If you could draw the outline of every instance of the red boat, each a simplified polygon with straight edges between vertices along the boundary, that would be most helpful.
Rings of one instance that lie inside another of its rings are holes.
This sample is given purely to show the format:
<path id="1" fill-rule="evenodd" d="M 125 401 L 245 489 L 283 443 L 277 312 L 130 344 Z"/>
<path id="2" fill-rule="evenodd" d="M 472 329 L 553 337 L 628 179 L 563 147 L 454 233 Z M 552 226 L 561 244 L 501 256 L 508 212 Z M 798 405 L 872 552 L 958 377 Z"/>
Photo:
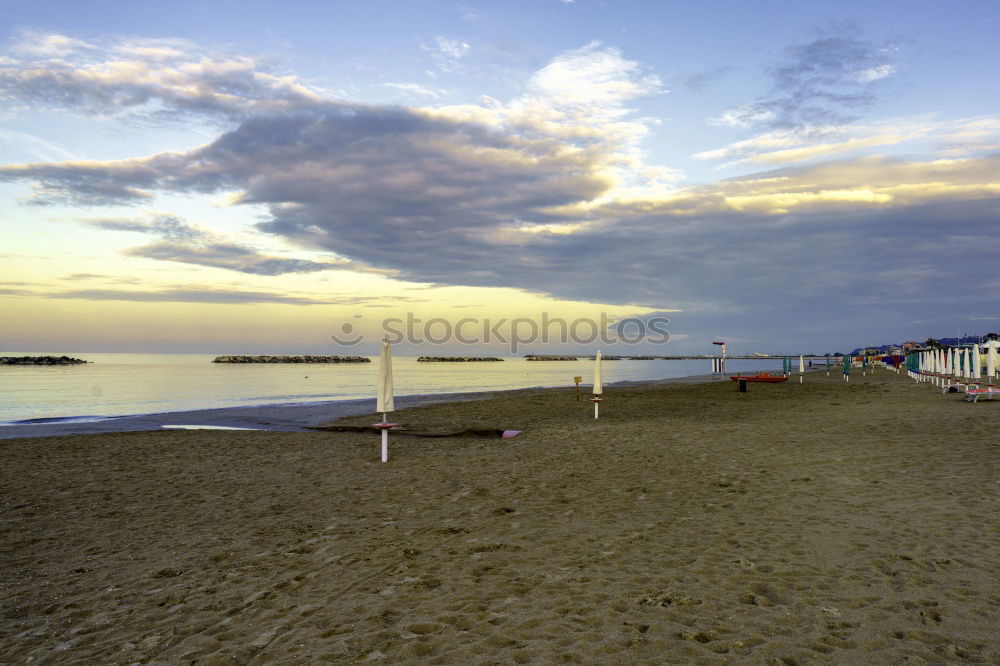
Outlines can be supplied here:
<path id="1" fill-rule="evenodd" d="M 743 376 L 739 375 L 729 377 L 733 381 L 737 381 L 742 379 L 748 382 L 769 383 L 778 383 L 787 381 L 789 377 L 782 375 L 774 376 L 767 372 L 757 372 L 756 375 L 752 375 Z"/>

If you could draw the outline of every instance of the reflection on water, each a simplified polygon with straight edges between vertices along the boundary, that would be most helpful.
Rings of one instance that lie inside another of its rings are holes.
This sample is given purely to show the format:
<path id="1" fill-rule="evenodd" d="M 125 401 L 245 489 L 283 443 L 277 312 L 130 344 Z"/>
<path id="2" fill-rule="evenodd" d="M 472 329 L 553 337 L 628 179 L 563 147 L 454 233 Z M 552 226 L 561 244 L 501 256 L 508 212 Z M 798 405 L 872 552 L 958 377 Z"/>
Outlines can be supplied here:
<path id="1" fill-rule="evenodd" d="M 190 354 L 138 354 L 70 353 L 54 352 L 93 361 L 79 366 L 0 366 L 0 423 L 28 419 L 95 417 L 278 403 L 292 403 L 367 398 L 373 397 L 377 364 L 213 364 L 214 355 Z M 416 357 L 396 356 L 394 360 L 394 382 L 397 395 L 497 390 L 544 386 L 573 386 L 573 376 L 583 376 L 584 386 L 592 381 L 593 361 L 582 360 L 565 362 L 529 362 L 517 356 L 498 363 L 418 363 Z M 710 373 L 712 364 L 708 358 L 700 360 L 605 361 L 602 366 L 605 385 L 616 381 L 657 379 Z M 776 361 L 737 360 L 728 362 L 731 373 L 773 368 Z"/>

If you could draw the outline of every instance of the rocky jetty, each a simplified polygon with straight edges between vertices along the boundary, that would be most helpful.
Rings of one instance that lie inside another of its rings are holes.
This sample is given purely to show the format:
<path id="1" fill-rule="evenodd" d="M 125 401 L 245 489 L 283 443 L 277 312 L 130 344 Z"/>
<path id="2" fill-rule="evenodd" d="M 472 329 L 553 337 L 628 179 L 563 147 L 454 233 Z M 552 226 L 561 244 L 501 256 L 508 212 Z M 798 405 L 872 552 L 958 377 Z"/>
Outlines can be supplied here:
<path id="1" fill-rule="evenodd" d="M 505 360 L 497 357 L 480 357 L 436 356 L 422 356 L 418 358 L 418 362 L 497 362 Z"/>
<path id="2" fill-rule="evenodd" d="M 370 358 L 358 356 L 324 356 L 302 355 L 291 356 L 285 355 L 264 355 L 256 356 L 234 355 L 217 356 L 212 363 L 339 363 L 370 363 Z"/>
<path id="3" fill-rule="evenodd" d="M 76 365 L 89 363 L 88 361 L 76 358 L 65 356 L 24 356 L 22 357 L 0 357 L 0 365 L 43 365 L 47 366 L 56 365 Z"/>
<path id="4" fill-rule="evenodd" d="M 578 357 L 565 355 L 528 355 L 524 358 L 529 361 L 574 361 L 578 360 Z"/>
<path id="5" fill-rule="evenodd" d="M 656 357 L 652 356 L 631 356 L 627 357 L 630 360 L 655 360 Z"/>

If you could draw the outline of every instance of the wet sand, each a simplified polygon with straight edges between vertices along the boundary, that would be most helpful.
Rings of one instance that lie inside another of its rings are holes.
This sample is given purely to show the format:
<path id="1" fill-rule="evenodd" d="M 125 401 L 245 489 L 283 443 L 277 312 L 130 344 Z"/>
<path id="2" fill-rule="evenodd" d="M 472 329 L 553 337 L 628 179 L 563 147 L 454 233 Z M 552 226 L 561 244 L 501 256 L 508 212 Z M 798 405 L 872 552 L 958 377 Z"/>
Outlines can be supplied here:
<path id="1" fill-rule="evenodd" d="M 152 431 L 179 424 L 291 432 L 303 432 L 332 419 L 347 416 L 369 414 L 375 411 L 375 397 L 367 399 L 355 399 L 292 404 L 269 404 L 109 417 L 46 419 L 34 423 L 24 422 L 0 426 L 0 439 L 122 432 Z M 486 399 L 521 393 L 521 389 L 504 391 L 445 393 L 396 396 L 395 403 L 398 409 L 434 404 Z M 611 387 L 622 386 L 697 383 L 714 380 L 710 374 L 684 377 L 637 381 L 625 381 L 605 385 Z"/>
<path id="2" fill-rule="evenodd" d="M 420 430 L 485 427 L 524 430 L 514 439 L 392 437 L 389 464 L 378 463 L 378 435 L 364 433 L 179 431 L 113 433 L 0 441 L 0 663 L 160 664 L 407 663 L 891 664 L 998 663 L 1000 654 L 1000 400 L 971 404 L 889 372 L 863 378 L 856 371 L 849 384 L 820 374 L 739 394 L 732 382 L 621 387 L 608 391 L 597 422 L 589 402 L 575 402 L 571 390 L 526 391 L 479 401 L 431 405 L 394 413 L 394 421 Z M 343 418 L 340 423 L 368 423 L 368 416 Z"/>

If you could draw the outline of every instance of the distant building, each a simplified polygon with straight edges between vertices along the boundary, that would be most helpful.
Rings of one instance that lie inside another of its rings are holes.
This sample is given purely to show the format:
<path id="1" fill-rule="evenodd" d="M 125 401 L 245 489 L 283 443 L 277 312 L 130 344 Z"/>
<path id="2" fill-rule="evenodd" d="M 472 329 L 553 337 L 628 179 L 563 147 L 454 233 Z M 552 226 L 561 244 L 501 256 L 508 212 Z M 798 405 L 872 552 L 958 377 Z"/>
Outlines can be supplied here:
<path id="1" fill-rule="evenodd" d="M 911 341 L 907 341 L 902 344 L 902 349 L 904 352 L 909 351 L 915 349 L 921 348 L 923 343 L 919 342 Z"/>

